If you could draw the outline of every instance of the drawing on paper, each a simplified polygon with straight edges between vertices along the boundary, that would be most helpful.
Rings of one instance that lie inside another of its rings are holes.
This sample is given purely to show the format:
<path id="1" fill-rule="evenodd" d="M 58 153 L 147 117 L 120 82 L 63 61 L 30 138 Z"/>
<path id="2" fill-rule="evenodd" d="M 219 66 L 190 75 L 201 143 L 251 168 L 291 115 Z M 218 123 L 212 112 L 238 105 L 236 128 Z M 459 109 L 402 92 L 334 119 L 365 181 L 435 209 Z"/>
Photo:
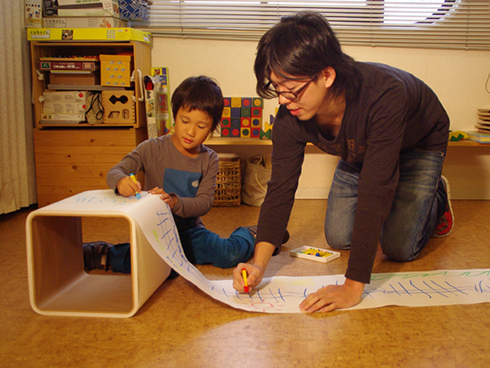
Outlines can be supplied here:
<path id="1" fill-rule="evenodd" d="M 295 277 L 280 276 L 263 279 L 262 283 L 248 294 L 237 293 L 232 287 L 231 272 L 229 280 L 209 280 L 193 265 L 186 259 L 170 209 L 159 197 L 146 194 L 140 199 L 126 198 L 116 195 L 110 190 L 85 192 L 52 205 L 82 211 L 93 211 L 94 207 L 123 212 L 132 217 L 138 224 L 141 230 L 157 253 L 182 276 L 212 297 L 235 308 L 253 312 L 276 313 L 293 313 L 300 312 L 298 306 L 305 297 L 326 285 L 343 283 L 345 279 L 342 275 Z M 490 302 L 490 269 L 478 269 L 476 270 L 439 270 L 427 272 L 373 274 L 370 284 L 366 285 L 362 302 L 351 309 L 359 309 L 372 308 L 390 305 L 411 306 L 426 306 Z"/>

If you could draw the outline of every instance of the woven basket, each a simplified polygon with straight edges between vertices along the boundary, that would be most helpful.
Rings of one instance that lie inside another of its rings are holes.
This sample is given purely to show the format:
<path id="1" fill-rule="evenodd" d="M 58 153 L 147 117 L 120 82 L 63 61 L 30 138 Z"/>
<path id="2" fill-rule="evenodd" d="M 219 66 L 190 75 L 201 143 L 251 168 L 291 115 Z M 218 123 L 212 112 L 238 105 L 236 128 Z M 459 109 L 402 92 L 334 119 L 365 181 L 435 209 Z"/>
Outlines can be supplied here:
<path id="1" fill-rule="evenodd" d="M 239 206 L 241 202 L 241 165 L 240 158 L 219 158 L 219 168 L 216 179 L 216 186 L 213 206 Z"/>

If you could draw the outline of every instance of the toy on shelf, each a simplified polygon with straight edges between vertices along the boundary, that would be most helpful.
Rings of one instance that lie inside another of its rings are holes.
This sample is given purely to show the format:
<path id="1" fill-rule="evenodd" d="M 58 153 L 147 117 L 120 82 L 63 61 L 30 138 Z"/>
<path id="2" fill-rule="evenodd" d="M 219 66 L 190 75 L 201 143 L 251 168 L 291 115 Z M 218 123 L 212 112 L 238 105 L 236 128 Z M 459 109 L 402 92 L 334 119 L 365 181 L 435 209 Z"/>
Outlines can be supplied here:
<path id="1" fill-rule="evenodd" d="M 263 99 L 256 97 L 224 97 L 224 107 L 221 124 L 221 137 L 234 138 L 261 138 L 263 107 Z"/>
<path id="2" fill-rule="evenodd" d="M 173 126 L 171 122 L 171 118 L 169 104 L 169 73 L 167 67 L 157 67 L 155 68 L 151 68 L 152 78 L 154 85 L 154 94 L 155 116 L 156 123 L 158 131 L 158 135 L 165 135 L 173 132 Z"/>
<path id="3" fill-rule="evenodd" d="M 102 104 L 104 108 L 104 115 L 103 120 L 104 124 L 124 124 L 135 125 L 135 116 L 134 91 L 102 91 Z"/>
<path id="4" fill-rule="evenodd" d="M 173 132 L 173 127 L 171 123 L 169 104 L 169 91 L 168 68 L 164 67 L 160 67 L 158 68 L 151 68 L 152 76 L 145 76 L 143 80 L 144 84 L 146 109 L 148 136 L 149 138 L 153 138 Z"/>
<path id="5" fill-rule="evenodd" d="M 101 86 L 126 87 L 130 87 L 131 81 L 131 55 L 100 55 L 101 71 Z"/>

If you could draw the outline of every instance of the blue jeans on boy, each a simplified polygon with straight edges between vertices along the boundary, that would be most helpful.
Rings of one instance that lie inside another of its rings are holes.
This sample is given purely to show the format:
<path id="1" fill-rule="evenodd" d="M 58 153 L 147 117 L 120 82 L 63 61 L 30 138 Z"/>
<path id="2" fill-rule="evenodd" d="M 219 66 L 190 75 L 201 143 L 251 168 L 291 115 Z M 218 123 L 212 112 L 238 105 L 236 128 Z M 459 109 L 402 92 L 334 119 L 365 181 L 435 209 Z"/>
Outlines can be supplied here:
<path id="1" fill-rule="evenodd" d="M 198 226 L 183 231 L 179 231 L 180 240 L 185 254 L 188 260 L 194 264 L 210 264 L 217 267 L 226 268 L 235 267 L 238 263 L 248 261 L 254 252 L 255 246 L 255 238 L 247 228 L 243 227 L 239 227 L 232 232 L 228 238 L 223 238 L 202 226 Z"/>
<path id="2" fill-rule="evenodd" d="M 398 261 L 409 261 L 415 259 L 426 245 L 437 225 L 446 208 L 447 196 L 440 180 L 445 152 L 429 151 L 414 149 L 400 154 L 400 170 L 399 181 L 391 210 L 383 225 L 380 238 L 380 242 L 383 253 L 393 260 Z M 325 223 L 325 234 L 327 242 L 333 249 L 350 249 L 355 214 L 357 203 L 357 188 L 362 164 L 354 164 L 341 160 L 335 172 L 328 199 Z"/>

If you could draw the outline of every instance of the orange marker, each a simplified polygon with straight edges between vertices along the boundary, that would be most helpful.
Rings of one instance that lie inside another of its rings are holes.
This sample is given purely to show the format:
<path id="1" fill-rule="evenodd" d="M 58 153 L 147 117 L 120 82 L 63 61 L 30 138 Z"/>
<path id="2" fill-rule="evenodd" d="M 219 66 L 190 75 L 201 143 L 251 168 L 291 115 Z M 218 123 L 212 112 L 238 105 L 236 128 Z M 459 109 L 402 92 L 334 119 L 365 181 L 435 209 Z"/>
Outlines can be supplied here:
<path id="1" fill-rule="evenodd" d="M 247 294 L 249 292 L 249 288 L 247 280 L 247 273 L 245 268 L 242 269 L 242 274 L 244 281 L 244 290 Z"/>

